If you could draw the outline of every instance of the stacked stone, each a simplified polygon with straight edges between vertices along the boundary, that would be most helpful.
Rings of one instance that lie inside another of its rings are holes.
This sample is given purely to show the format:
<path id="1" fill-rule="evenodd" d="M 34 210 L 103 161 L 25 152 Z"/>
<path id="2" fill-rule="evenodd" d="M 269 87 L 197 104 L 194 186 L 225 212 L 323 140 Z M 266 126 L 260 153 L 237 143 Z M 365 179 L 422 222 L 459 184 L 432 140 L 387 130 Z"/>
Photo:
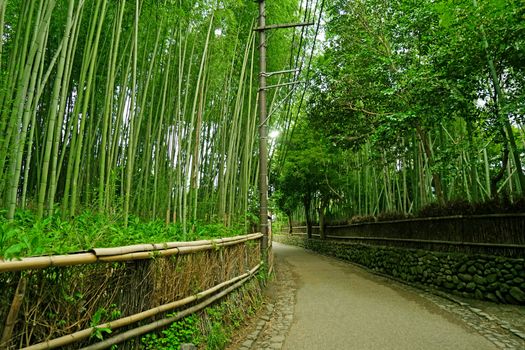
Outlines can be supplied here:
<path id="1" fill-rule="evenodd" d="M 392 247 L 374 246 L 361 244 L 305 239 L 301 237 L 287 236 L 280 236 L 276 239 L 282 242 L 296 245 L 322 253 L 340 258 L 359 264 L 376 271 L 413 283 L 417 283 L 440 289 L 460 296 L 503 303 L 525 305 L 525 259 L 514 259 L 505 257 L 486 255 L 471 255 L 463 253 L 449 253 Z"/>

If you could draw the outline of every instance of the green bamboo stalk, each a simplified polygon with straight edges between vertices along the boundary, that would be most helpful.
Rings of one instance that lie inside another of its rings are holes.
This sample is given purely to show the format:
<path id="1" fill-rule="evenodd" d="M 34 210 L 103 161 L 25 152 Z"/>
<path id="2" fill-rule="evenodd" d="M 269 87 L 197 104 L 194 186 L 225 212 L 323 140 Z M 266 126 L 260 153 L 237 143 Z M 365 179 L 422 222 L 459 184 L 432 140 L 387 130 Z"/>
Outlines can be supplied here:
<path id="1" fill-rule="evenodd" d="M 7 191 L 4 187 L 9 185 L 11 181 L 8 171 L 5 167 L 10 147 L 12 143 L 11 139 L 19 125 L 15 111 L 17 98 L 12 100 L 11 98 L 16 93 L 18 95 L 23 92 L 22 82 L 26 57 L 29 51 L 29 38 L 33 28 L 30 24 L 33 17 L 36 2 L 22 2 L 21 16 L 19 18 L 17 28 L 25 28 L 25 31 L 19 30 L 15 36 L 14 49 L 10 56 L 6 81 L 8 85 L 6 89 L 0 89 L 0 131 L 5 136 L 0 140 L 2 146 L 0 153 L 0 193 Z M 7 192 L 4 197 L 6 204 L 9 202 L 9 196 Z"/>
<path id="2" fill-rule="evenodd" d="M 490 198 L 494 195 L 491 190 L 490 179 L 490 170 L 487 152 L 486 146 L 484 149 L 483 147 L 483 153 L 485 169 L 485 179 L 487 192 Z"/>
<path id="3" fill-rule="evenodd" d="M 99 44 L 95 42 L 95 36 L 100 33 L 100 29 L 95 31 L 97 22 L 103 20 L 103 16 L 99 16 L 100 12 L 101 2 L 104 1 L 105 8 L 105 0 L 98 0 L 92 11 L 91 18 L 88 29 L 88 35 L 84 47 L 84 55 L 82 61 L 77 93 L 72 114 L 69 117 L 67 128 L 72 135 L 69 147 L 70 153 L 67 166 L 63 205 L 63 215 L 74 216 L 76 207 L 77 186 L 79 167 L 85 123 L 87 118 L 87 107 L 89 100 L 84 96 L 91 93 L 91 83 L 93 75 L 94 65 L 93 59 L 96 59 L 96 52 L 92 49 Z M 89 90 L 86 86 L 89 79 Z M 80 125 L 77 124 L 80 118 Z M 65 152 L 61 155 L 65 157 Z"/>
<path id="4" fill-rule="evenodd" d="M 17 203 L 17 195 L 19 182 L 28 124 L 29 124 L 31 113 L 31 104 L 33 100 L 38 73 L 39 65 L 42 64 L 43 54 L 52 11 L 55 5 L 55 0 L 50 0 L 45 8 L 39 11 L 35 26 L 35 34 L 32 41 L 27 61 L 25 65 L 22 84 L 15 102 L 18 107 L 13 110 L 13 114 L 17 113 L 17 130 L 13 144 L 14 156 L 10 162 L 11 164 L 8 177 L 10 178 L 9 203 L 7 217 L 11 221 L 13 218 Z"/>
<path id="5" fill-rule="evenodd" d="M 154 180 L 154 193 L 153 197 L 152 210 L 152 218 L 157 218 L 157 208 L 158 192 L 157 190 L 160 167 L 160 154 L 161 156 L 160 148 L 163 128 L 164 126 L 164 117 L 166 109 L 167 96 L 168 90 L 168 85 L 171 69 L 171 63 L 172 55 L 168 55 L 166 66 L 162 72 L 164 77 L 163 81 L 162 94 L 160 108 L 160 117 L 159 124 L 157 130 L 157 135 L 155 145 L 160 149 L 156 153 L 155 161 Z"/>
<path id="6" fill-rule="evenodd" d="M 108 134 L 110 127 L 110 118 L 113 107 L 116 71 L 117 69 L 116 64 L 119 52 L 121 32 L 126 1 L 121 1 L 116 14 L 117 19 L 114 23 L 110 48 L 110 52 L 108 61 L 108 75 L 106 83 L 106 97 L 103 117 L 102 138 L 100 148 L 99 182 L 98 187 L 98 208 L 99 212 L 103 212 L 105 205 L 105 199 L 107 198 L 104 192 L 105 185 L 107 181 L 106 176 L 106 169 Z"/>
<path id="7" fill-rule="evenodd" d="M 7 4 L 7 0 L 0 0 L 0 38 L 3 38 L 4 32 L 4 27 L 5 11 Z M 3 40 L 0 40 L 0 70 L 3 66 L 2 54 L 3 52 Z"/>
<path id="8" fill-rule="evenodd" d="M 81 114 L 81 118 L 80 129 L 78 133 L 78 137 L 75 149 L 75 161 L 73 169 L 73 173 L 71 189 L 71 204 L 69 208 L 69 214 L 72 218 L 76 212 L 76 207 L 79 190 L 77 187 L 78 178 L 80 169 L 80 163 L 82 156 L 84 134 L 85 124 L 89 117 L 88 110 L 91 95 L 93 92 L 93 82 L 96 72 L 96 66 L 100 37 L 105 15 L 107 2 L 100 0 L 97 4 L 94 19 L 97 23 L 97 31 L 94 40 L 91 44 L 90 49 L 89 68 L 88 68 L 85 92 Z M 99 7 L 100 9 L 100 15 L 98 15 Z"/>
<path id="9" fill-rule="evenodd" d="M 67 51 L 66 49 L 69 43 L 70 35 L 73 23 L 72 16 L 73 18 L 74 0 L 70 0 L 68 6 L 68 14 L 62 44 L 62 48 L 53 87 L 51 107 L 49 113 L 45 146 L 43 162 L 41 169 L 42 173 L 38 196 L 37 213 L 37 217 L 41 218 L 43 215 L 45 198 L 47 187 L 49 166 L 53 144 L 55 137 L 55 123 L 57 119 L 57 111 L 60 101 L 60 90 L 66 63 Z"/>
<path id="10" fill-rule="evenodd" d="M 66 59 L 64 64 L 65 68 L 63 75 L 63 81 L 60 93 L 60 103 L 57 114 L 57 120 L 54 132 L 54 137 L 52 143 L 50 174 L 48 185 L 47 204 L 47 213 L 52 216 L 54 212 L 54 201 L 57 188 L 63 162 L 66 152 L 67 141 L 63 142 L 63 150 L 59 159 L 60 144 L 65 120 L 67 121 L 65 126 L 66 132 L 64 140 L 68 140 L 71 132 L 71 118 L 66 120 L 66 107 L 68 103 L 68 97 L 69 89 L 73 67 L 72 61 L 75 53 L 79 37 L 79 32 L 81 27 L 84 4 L 84 0 L 80 0 L 74 12 L 75 14 L 73 21 L 71 36 L 67 46 Z"/>
<path id="11" fill-rule="evenodd" d="M 135 0 L 135 12 L 132 51 L 132 74 L 131 97 L 131 101 L 128 113 L 129 113 L 129 121 L 127 151 L 127 168 L 125 184 L 124 207 L 124 224 L 127 228 L 129 216 L 129 209 L 131 193 L 131 187 L 133 172 L 133 146 L 135 142 L 134 137 L 135 130 L 134 129 L 134 125 L 136 113 L 137 75 L 138 36 L 139 24 L 139 0 Z"/>

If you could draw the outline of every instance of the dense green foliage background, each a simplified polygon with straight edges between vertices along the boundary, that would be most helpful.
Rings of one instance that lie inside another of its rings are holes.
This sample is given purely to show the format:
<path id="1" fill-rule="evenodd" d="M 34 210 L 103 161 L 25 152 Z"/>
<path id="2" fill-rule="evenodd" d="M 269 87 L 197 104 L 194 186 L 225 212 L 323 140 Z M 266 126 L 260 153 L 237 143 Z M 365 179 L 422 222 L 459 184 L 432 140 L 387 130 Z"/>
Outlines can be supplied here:
<path id="1" fill-rule="evenodd" d="M 257 190 L 257 51 L 255 27 L 258 13 L 257 2 L 236 0 L 215 1 L 203 0 L 35 0 L 0 0 L 0 214 L 8 221 L 29 215 L 38 221 L 43 219 L 69 221 L 74 227 L 82 215 L 101 215 L 125 228 L 137 217 L 180 224 L 183 232 L 195 231 L 195 222 L 219 222 L 227 226 L 249 227 L 257 210 L 256 196 Z M 290 64 L 292 32 L 284 30 L 268 38 L 269 70 L 283 70 Z M 295 0 L 267 4 L 268 23 L 292 21 L 303 12 Z M 0 241 L 7 242 L 12 232 L 5 229 Z M 277 78 L 270 78 L 268 83 L 277 83 Z M 281 92 L 273 91 L 271 99 Z"/>
<path id="2" fill-rule="evenodd" d="M 1 0 L 0 11 L 0 209 L 9 229 L 3 229 L 2 243 L 11 240 L 14 219 L 24 217 L 75 222 L 78 215 L 100 215 L 126 229 L 135 218 L 179 224 L 184 235 L 192 233 L 200 222 L 247 228 L 256 226 L 258 209 L 257 104 L 258 46 L 256 36 L 257 4 L 251 1 L 99 0 Z M 268 106 L 270 129 L 281 133 L 270 140 L 271 190 L 273 204 L 292 219 L 309 221 L 347 220 L 353 216 L 411 215 L 430 205 L 446 206 L 461 201 L 466 205 L 489 201 L 520 210 L 516 204 L 525 192 L 524 160 L 525 6 L 520 0 L 444 0 L 432 1 L 332 0 L 306 1 L 287 0 L 267 3 L 267 23 L 314 22 L 313 26 L 271 31 L 268 36 L 268 71 L 295 70 L 267 77 L 269 86 L 297 80 L 305 83 L 270 89 Z"/>
<path id="3" fill-rule="evenodd" d="M 333 220 L 346 220 L 354 216 L 385 215 L 385 213 L 413 214 L 433 203 L 445 206 L 461 200 L 465 205 L 488 201 L 514 202 L 523 196 L 525 189 L 524 167 L 525 49 L 525 4 L 521 1 L 490 0 L 478 2 L 474 0 L 405 1 L 362 0 L 330 1 L 325 16 L 326 27 L 324 49 L 316 58 L 308 92 L 308 103 L 302 110 L 302 117 L 292 138 L 284 141 L 280 152 L 287 155 L 274 169 L 274 186 L 277 190 L 276 203 L 280 209 L 300 220 L 330 215 Z"/>

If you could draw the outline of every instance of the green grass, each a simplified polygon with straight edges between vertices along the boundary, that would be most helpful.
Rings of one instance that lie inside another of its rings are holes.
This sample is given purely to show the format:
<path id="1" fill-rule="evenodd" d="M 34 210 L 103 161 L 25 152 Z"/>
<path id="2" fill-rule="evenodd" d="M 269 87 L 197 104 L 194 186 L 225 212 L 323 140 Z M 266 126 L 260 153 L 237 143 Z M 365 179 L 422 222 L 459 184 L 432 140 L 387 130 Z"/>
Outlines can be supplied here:
<path id="1" fill-rule="evenodd" d="M 29 256 L 60 254 L 91 249 L 97 247 L 113 247 L 133 244 L 152 243 L 159 243 L 175 241 L 186 241 L 217 238 L 242 234 L 243 229 L 227 228 L 221 224 L 203 224 L 198 222 L 193 225 L 189 225 L 190 229 L 185 233 L 179 224 L 166 224 L 162 221 L 144 221 L 137 217 L 130 217 L 128 227 L 124 227 L 123 220 L 87 211 L 70 220 L 62 220 L 59 214 L 38 221 L 32 211 L 17 211 L 13 221 L 6 220 L 4 212 L 0 212 L 0 257 L 7 259 Z"/>

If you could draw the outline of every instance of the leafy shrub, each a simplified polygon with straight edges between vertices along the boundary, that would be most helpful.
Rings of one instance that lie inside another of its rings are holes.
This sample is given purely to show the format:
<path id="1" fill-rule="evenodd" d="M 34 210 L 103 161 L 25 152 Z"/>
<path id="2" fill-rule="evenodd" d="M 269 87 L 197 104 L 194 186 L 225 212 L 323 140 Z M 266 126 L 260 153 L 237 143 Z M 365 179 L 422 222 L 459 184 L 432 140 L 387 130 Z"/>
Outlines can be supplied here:
<path id="1" fill-rule="evenodd" d="M 191 225 L 192 229 L 185 234 L 180 224 L 167 224 L 159 220 L 150 221 L 146 222 L 135 216 L 130 216 L 127 228 L 121 219 L 86 211 L 68 221 L 62 220 L 59 213 L 38 221 L 31 211 L 18 210 L 13 221 L 8 221 L 5 217 L 5 212 L 0 212 L 0 257 L 7 259 L 29 256 L 60 254 L 91 249 L 97 247 L 110 247 L 144 243 L 158 243 L 216 238 L 241 234 L 243 230 L 232 228 L 228 228 L 220 224 L 204 224 L 197 222 Z"/>
<path id="2" fill-rule="evenodd" d="M 384 213 L 380 213 L 377 217 L 377 221 L 386 221 L 403 220 L 409 218 L 409 215 L 399 212 L 386 212 Z"/>
<path id="3" fill-rule="evenodd" d="M 351 224 L 373 222 L 377 221 L 375 216 L 369 215 L 371 216 L 353 216 L 350 221 Z"/>
<path id="4" fill-rule="evenodd" d="M 476 203 L 471 203 L 465 200 L 456 200 L 447 202 L 444 206 L 437 203 L 430 204 L 422 208 L 418 213 L 417 217 L 435 217 L 442 216 L 465 215 L 508 214 L 525 212 L 525 197 L 521 197 L 513 202 L 512 203 L 508 197 L 504 196 L 502 198 L 498 198 Z"/>
<path id="5" fill-rule="evenodd" d="M 193 314 L 173 323 L 166 329 L 158 333 L 147 334 L 140 339 L 144 349 L 149 350 L 163 349 L 174 350 L 179 350 L 181 345 L 185 343 L 192 343 L 197 346 L 201 340 L 201 333 L 199 327 L 198 328 L 199 319 L 197 315 Z"/>
<path id="6" fill-rule="evenodd" d="M 417 216 L 420 217 L 438 217 L 442 216 L 465 215 L 472 215 L 474 211 L 471 203 L 465 200 L 454 200 L 456 201 L 451 201 L 444 205 L 437 203 L 432 203 L 420 209 Z"/>

